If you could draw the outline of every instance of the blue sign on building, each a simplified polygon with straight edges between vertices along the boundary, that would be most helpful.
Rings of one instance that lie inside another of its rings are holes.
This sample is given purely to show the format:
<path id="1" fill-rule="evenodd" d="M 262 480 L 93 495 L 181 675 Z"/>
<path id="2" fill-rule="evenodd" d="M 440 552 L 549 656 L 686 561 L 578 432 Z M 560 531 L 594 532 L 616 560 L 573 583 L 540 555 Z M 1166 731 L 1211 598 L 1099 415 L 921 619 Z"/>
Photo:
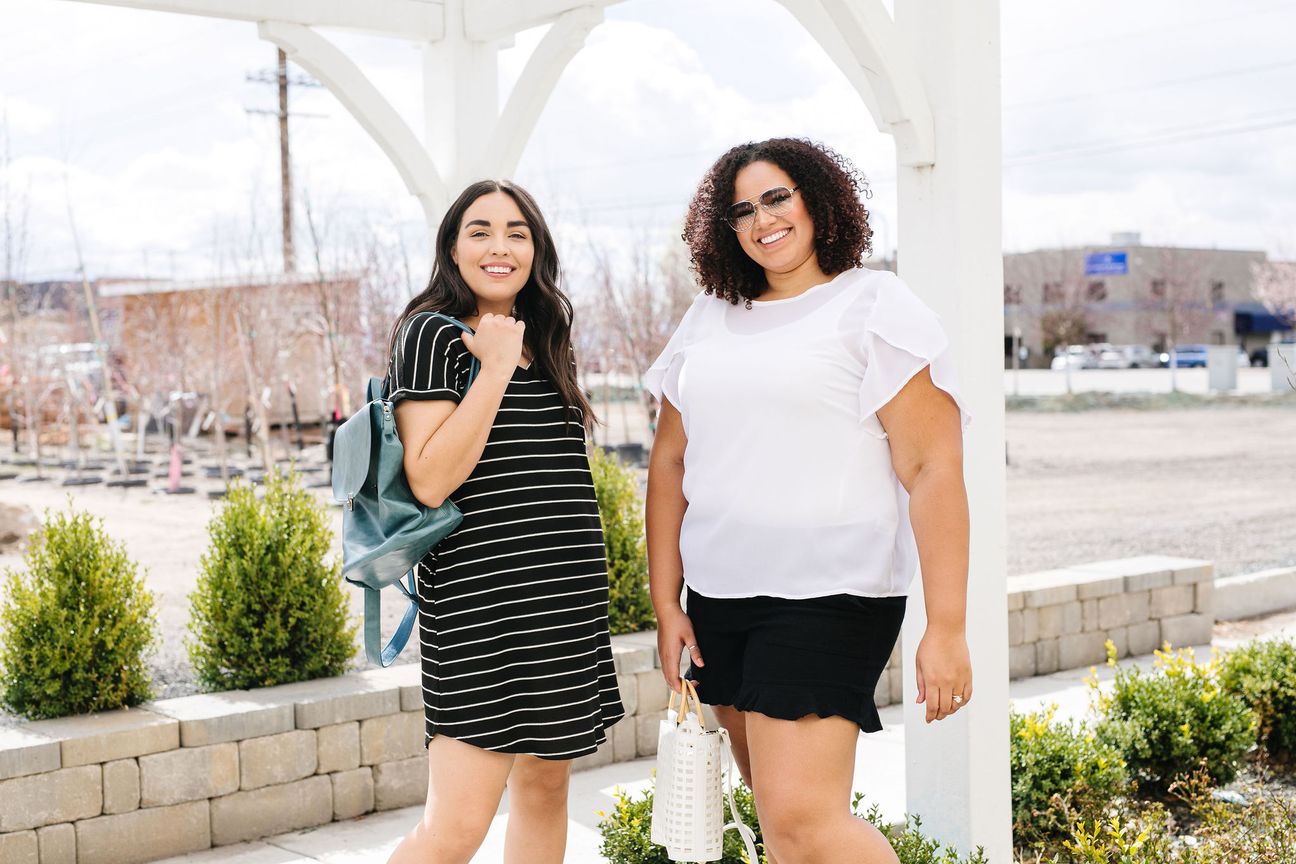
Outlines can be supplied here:
<path id="1" fill-rule="evenodd" d="M 1085 265 L 1085 275 L 1128 275 L 1127 251 L 1115 252 L 1094 253 L 1086 256 Z"/>

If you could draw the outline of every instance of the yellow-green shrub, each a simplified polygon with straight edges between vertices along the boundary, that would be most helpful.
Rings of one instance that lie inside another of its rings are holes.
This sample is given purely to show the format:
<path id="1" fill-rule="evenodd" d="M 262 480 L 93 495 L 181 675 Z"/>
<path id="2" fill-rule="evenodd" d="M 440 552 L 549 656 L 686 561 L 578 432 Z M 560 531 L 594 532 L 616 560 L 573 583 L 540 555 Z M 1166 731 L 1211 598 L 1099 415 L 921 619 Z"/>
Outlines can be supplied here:
<path id="1" fill-rule="evenodd" d="M 652 629 L 656 624 L 648 586 L 648 572 L 642 504 L 638 494 L 637 474 L 634 469 L 624 464 L 616 456 L 605 453 L 595 446 L 590 453 L 590 465 L 603 529 L 609 576 L 609 624 L 612 635 Z"/>
<path id="2" fill-rule="evenodd" d="M 31 537 L 24 557 L 25 571 L 8 571 L 4 602 L 0 609 L 0 701 L 11 712 L 34 719 L 128 707 L 147 700 L 152 695 L 146 659 L 156 649 L 156 617 L 154 597 L 146 589 L 138 565 L 128 557 L 123 544 L 114 541 L 103 531 L 101 522 L 83 511 L 64 513 L 46 512 L 45 522 Z"/>
<path id="3" fill-rule="evenodd" d="M 233 483 L 219 513 L 209 522 L 210 546 L 200 560 L 200 576 L 191 600 L 189 655 L 199 681 L 210 690 L 252 688 L 342 674 L 354 652 L 355 624 L 351 621 L 338 561 L 327 561 L 333 536 L 325 508 L 291 475 L 273 471 L 266 479 L 262 501 L 246 483 Z"/>

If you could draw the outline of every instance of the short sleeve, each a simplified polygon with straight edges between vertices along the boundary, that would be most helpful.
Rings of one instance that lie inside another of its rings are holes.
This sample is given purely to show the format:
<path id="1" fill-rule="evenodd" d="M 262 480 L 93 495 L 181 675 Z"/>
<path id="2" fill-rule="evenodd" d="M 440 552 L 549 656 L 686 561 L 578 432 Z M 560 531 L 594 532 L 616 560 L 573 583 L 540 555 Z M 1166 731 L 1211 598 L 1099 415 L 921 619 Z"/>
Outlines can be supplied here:
<path id="1" fill-rule="evenodd" d="M 396 355 L 391 397 L 394 402 L 405 399 L 418 400 L 448 400 L 458 403 L 467 382 L 470 356 L 460 337 L 461 332 L 457 326 L 429 314 L 413 317 L 406 325 Z"/>
<path id="2" fill-rule="evenodd" d="M 959 390 L 955 365 L 946 333 L 937 314 L 896 277 L 887 273 L 880 283 L 874 306 L 864 322 L 863 349 L 866 365 L 859 391 L 861 416 L 868 417 L 886 405 L 917 374 L 928 366 L 934 384 L 953 398 L 959 409 L 962 429 L 972 421 Z"/>
<path id="3" fill-rule="evenodd" d="M 644 375 L 644 387 L 659 401 L 667 400 L 678 409 L 680 405 L 678 385 L 685 347 L 696 337 L 697 321 L 701 314 L 700 305 L 712 297 L 700 292 L 686 312 L 658 358 L 654 361 Z"/>

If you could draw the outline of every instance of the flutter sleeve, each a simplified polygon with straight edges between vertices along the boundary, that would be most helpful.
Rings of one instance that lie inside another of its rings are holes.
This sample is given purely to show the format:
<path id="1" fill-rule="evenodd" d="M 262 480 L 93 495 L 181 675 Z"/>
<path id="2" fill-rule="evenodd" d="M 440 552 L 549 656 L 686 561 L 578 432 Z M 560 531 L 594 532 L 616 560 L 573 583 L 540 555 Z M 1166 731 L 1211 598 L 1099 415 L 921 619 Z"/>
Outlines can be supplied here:
<path id="1" fill-rule="evenodd" d="M 644 375 L 644 387 L 660 402 L 666 400 L 676 407 L 681 407 L 678 385 L 685 349 L 696 338 L 702 303 L 716 302 L 714 298 L 700 292 L 686 312 L 661 353 Z"/>
<path id="2" fill-rule="evenodd" d="M 871 313 L 864 320 L 862 344 L 866 367 L 859 390 L 861 416 L 873 415 L 890 401 L 922 369 L 929 367 L 933 383 L 952 397 L 959 409 L 962 429 L 972 420 L 959 390 L 954 358 L 949 348 L 949 341 L 938 315 L 919 298 L 897 277 L 887 274 L 879 288 Z"/>

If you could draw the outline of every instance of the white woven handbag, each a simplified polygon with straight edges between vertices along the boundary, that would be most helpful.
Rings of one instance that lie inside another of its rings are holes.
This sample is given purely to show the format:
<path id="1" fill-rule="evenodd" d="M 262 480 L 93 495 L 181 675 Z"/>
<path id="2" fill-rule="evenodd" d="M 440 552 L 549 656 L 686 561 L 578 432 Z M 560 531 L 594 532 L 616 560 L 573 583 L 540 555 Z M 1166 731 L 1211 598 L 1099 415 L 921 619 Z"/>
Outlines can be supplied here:
<path id="1" fill-rule="evenodd" d="M 713 862 L 722 857 L 724 831 L 732 829 L 739 831 L 752 864 L 758 862 L 754 831 L 743 822 L 735 806 L 729 768 L 732 760 L 728 733 L 725 729 L 708 730 L 695 687 L 691 681 L 683 680 L 681 704 L 676 712 L 673 692 L 665 717 L 660 723 L 656 778 L 650 829 L 650 841 L 666 847 L 668 856 L 675 862 Z M 724 823 L 722 797 L 727 797 L 733 822 Z"/>

